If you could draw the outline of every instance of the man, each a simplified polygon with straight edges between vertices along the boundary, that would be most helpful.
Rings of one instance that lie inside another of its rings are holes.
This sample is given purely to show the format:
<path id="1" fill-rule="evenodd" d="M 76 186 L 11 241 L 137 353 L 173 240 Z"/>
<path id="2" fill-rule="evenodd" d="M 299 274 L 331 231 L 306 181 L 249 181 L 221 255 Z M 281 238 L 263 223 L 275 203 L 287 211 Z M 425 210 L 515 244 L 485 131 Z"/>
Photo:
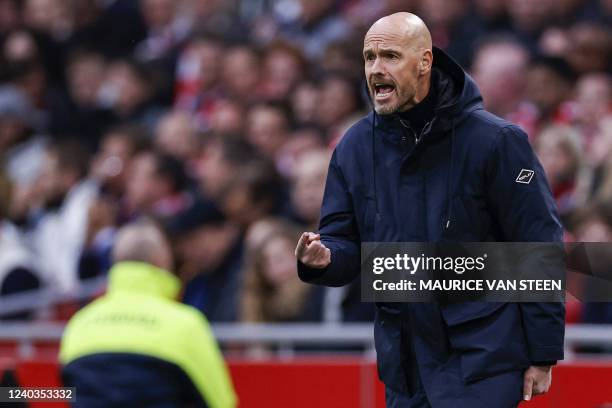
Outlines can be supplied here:
<path id="1" fill-rule="evenodd" d="M 318 235 L 309 231 L 302 235 L 296 248 L 299 275 L 304 281 L 331 286 L 345 285 L 360 273 L 360 242 L 402 241 L 406 242 L 561 241 L 562 230 L 544 174 L 522 130 L 484 110 L 480 94 L 473 80 L 444 52 L 432 47 L 430 33 L 420 18 L 408 13 L 398 13 L 380 19 L 368 30 L 364 42 L 365 75 L 375 111 L 354 125 L 335 149 L 329 167 Z M 374 333 L 380 377 L 386 385 L 387 404 L 391 407 L 514 407 L 522 400 L 546 392 L 551 384 L 551 365 L 563 357 L 564 307 L 563 303 L 484 303 L 472 302 L 442 306 L 432 303 L 378 303 Z M 531 169 L 535 174 L 528 184 L 514 182 L 522 169 Z"/>
<path id="2" fill-rule="evenodd" d="M 116 263 L 110 273 L 108 293 L 78 312 L 69 322 L 62 340 L 60 354 L 65 385 L 77 387 L 75 407 L 125 407 L 129 406 L 166 407 L 196 406 L 201 407 L 235 407 L 237 403 L 231 381 L 219 350 L 206 320 L 197 310 L 175 301 L 181 286 L 179 279 L 169 272 L 172 266 L 172 256 L 169 244 L 156 227 L 144 221 L 123 228 L 118 234 L 113 255 Z"/>

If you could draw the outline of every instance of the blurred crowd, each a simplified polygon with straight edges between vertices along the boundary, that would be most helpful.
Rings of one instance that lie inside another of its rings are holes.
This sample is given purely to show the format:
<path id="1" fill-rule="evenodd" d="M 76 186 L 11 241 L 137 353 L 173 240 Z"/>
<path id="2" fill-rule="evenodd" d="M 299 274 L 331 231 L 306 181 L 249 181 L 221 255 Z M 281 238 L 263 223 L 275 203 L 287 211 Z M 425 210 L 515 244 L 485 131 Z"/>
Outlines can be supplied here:
<path id="1" fill-rule="evenodd" d="M 37 289 L 51 289 L 60 298 L 73 296 L 87 279 L 106 276 L 117 228 L 145 216 L 159 221 L 170 236 L 178 262 L 174 268 L 184 283 L 183 301 L 200 309 L 212 322 L 367 321 L 373 318 L 373 305 L 360 302 L 359 281 L 345 288 L 318 288 L 299 282 L 293 250 L 301 231 L 316 230 L 330 153 L 347 128 L 370 109 L 364 83 L 361 51 L 364 32 L 379 17 L 399 10 L 415 12 L 428 23 L 435 45 L 448 51 L 476 79 L 488 110 L 521 125 L 528 133 L 547 174 L 567 230 L 567 241 L 612 241 L 612 81 L 610 76 L 612 45 L 612 0 L 0 0 L 0 297 Z M 612 310 L 575 310 L 573 321 L 612 322 Z"/>

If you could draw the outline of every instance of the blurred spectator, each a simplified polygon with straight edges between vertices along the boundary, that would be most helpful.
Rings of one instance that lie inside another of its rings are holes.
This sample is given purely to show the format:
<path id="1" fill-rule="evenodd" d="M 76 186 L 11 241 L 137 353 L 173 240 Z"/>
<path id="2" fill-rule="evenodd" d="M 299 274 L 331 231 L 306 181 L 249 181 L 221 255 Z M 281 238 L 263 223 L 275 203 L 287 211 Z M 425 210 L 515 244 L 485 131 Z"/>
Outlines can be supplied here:
<path id="1" fill-rule="evenodd" d="M 312 150 L 316 150 L 324 148 L 327 144 L 321 131 L 315 127 L 302 127 L 291 133 L 288 141 L 284 143 L 277 156 L 277 167 L 282 176 L 290 180 L 296 172 L 296 166 L 300 163 L 302 155 Z"/>
<path id="2" fill-rule="evenodd" d="M 34 108 L 25 94 L 17 88 L 10 86 L 0 86 L 0 155 L 9 179 L 19 190 L 31 185 L 38 176 L 44 152 L 45 138 L 36 132 L 43 124 L 43 116 L 38 110 Z"/>
<path id="3" fill-rule="evenodd" d="M 114 118 L 111 111 L 101 106 L 100 99 L 103 95 L 103 84 L 107 63 L 102 55 L 91 51 L 81 50 L 71 54 L 66 65 L 67 95 L 55 99 L 50 107 L 50 131 L 57 133 L 72 133 L 79 132 L 84 136 L 83 141 L 90 149 L 95 150 L 98 146 L 101 135 L 110 125 Z"/>
<path id="4" fill-rule="evenodd" d="M 527 75 L 526 91 L 525 96 L 528 101 L 534 104 L 537 110 L 538 118 L 537 126 L 550 122 L 563 123 L 567 123 L 571 121 L 571 111 L 567 102 L 571 94 L 575 79 L 575 75 L 568 63 L 562 58 L 549 56 L 543 56 L 537 58 L 531 62 Z"/>
<path id="5" fill-rule="evenodd" d="M 612 226 L 609 214 L 605 207 L 597 206 L 587 207 L 575 214 L 572 220 L 573 227 L 572 230 L 576 238 L 577 242 L 591 243 L 604 242 L 612 242 Z M 581 323 L 602 324 L 612 324 L 612 304 L 601 302 L 584 302 L 582 310 Z M 586 282 L 589 283 L 583 288 L 585 297 L 589 296 L 590 291 L 597 291 L 597 278 L 591 277 L 592 280 Z M 602 351 L 597 348 L 590 348 L 590 351 Z"/>
<path id="6" fill-rule="evenodd" d="M 125 122 L 134 121 L 151 129 L 160 113 L 158 107 L 154 105 L 155 86 L 150 68 L 133 60 L 125 59 L 111 62 L 107 70 L 100 92 L 101 105 L 112 110 L 119 120 Z"/>
<path id="7" fill-rule="evenodd" d="M 198 180 L 200 188 L 204 195 L 214 201 L 219 201 L 224 189 L 233 179 L 237 178 L 243 166 L 257 158 L 257 154 L 254 148 L 248 143 L 237 137 L 213 137 L 206 144 L 202 150 L 198 163 Z"/>
<path id="8" fill-rule="evenodd" d="M 242 104 L 236 100 L 228 99 L 219 99 L 212 110 L 210 115 L 209 126 L 211 132 L 221 135 L 236 135 L 240 134 L 244 131 L 245 123 L 245 110 Z"/>
<path id="9" fill-rule="evenodd" d="M 139 0 L 124 1 L 120 0 L 101 2 L 94 0 L 82 0 L 75 2 L 70 2 L 72 7 L 76 9 L 74 13 L 76 29 L 71 38 L 69 45 L 78 48 L 86 48 L 95 50 L 101 53 L 107 58 L 113 59 L 126 57 L 133 54 L 135 46 L 143 41 L 147 33 L 147 29 L 141 13 Z"/>
<path id="10" fill-rule="evenodd" d="M 570 46 L 570 41 L 568 29 L 564 29 L 557 26 L 551 26 L 544 31 L 540 37 L 538 45 L 539 50 L 543 55 L 560 57 L 565 58 L 569 52 Z"/>
<path id="11" fill-rule="evenodd" d="M 595 134 L 592 145 L 590 159 L 593 160 L 592 165 L 595 171 L 595 176 L 592 185 L 592 197 L 595 202 L 600 203 L 612 202 L 612 116 L 600 121 L 598 130 Z"/>
<path id="12" fill-rule="evenodd" d="M 508 11 L 511 18 L 513 31 L 517 34 L 523 44 L 527 47 L 533 47 L 537 44 L 537 40 L 547 26 L 555 21 L 556 3 L 554 0 L 540 0 L 536 2 L 528 0 L 510 0 L 508 3 Z"/>
<path id="13" fill-rule="evenodd" d="M 280 34 L 289 41 L 300 46 L 309 58 L 315 58 L 321 56 L 329 43 L 342 39 L 349 34 L 349 26 L 339 15 L 335 13 L 335 0 L 299 0 L 299 14 L 296 19 L 281 23 L 280 28 Z"/>
<path id="14" fill-rule="evenodd" d="M 128 170 L 131 160 L 135 154 L 142 152 L 148 145 L 148 140 L 146 132 L 143 128 L 136 125 L 120 125 L 108 130 L 101 141 L 99 150 L 93 158 L 91 162 L 90 171 L 90 177 L 98 183 L 103 194 L 112 196 L 114 200 L 121 200 L 125 192 L 128 175 Z"/>
<path id="15" fill-rule="evenodd" d="M 56 78 L 61 76 L 60 60 L 56 56 L 48 55 L 43 55 L 43 50 L 49 51 L 52 45 L 37 38 L 33 32 L 25 30 L 18 30 L 8 34 L 3 45 L 2 56 L 4 60 L 3 70 L 7 80 L 22 91 L 34 106 L 40 109 L 44 108 L 50 74 L 54 74 Z M 60 50 L 54 50 L 57 54 Z"/>
<path id="16" fill-rule="evenodd" d="M 112 129 L 103 137 L 99 150 L 91 162 L 89 177 L 98 185 L 98 193 L 96 198 L 92 203 L 88 212 L 88 221 L 84 247 L 79 260 L 79 279 L 85 279 L 105 274 L 111 266 L 111 253 L 115 237 L 116 228 L 128 221 L 131 215 L 125 200 L 125 193 L 131 160 L 136 155 L 146 149 L 147 143 L 143 129 L 133 125 L 124 125 Z"/>
<path id="17" fill-rule="evenodd" d="M 177 252 L 182 261 L 180 275 L 186 285 L 183 295 L 183 302 L 198 309 L 206 315 L 210 321 L 232 322 L 238 320 L 239 306 L 239 293 L 242 280 L 243 250 L 242 238 L 239 227 L 229 222 L 217 221 L 198 226 L 192 227 L 182 234 L 177 244 Z"/>
<path id="18" fill-rule="evenodd" d="M 288 140 L 289 120 L 286 111 L 282 106 L 270 104 L 259 104 L 252 107 L 248 114 L 246 132 L 246 138 L 252 144 L 264 155 L 273 161 L 280 148 Z"/>
<path id="19" fill-rule="evenodd" d="M 492 32 L 509 30 L 510 22 L 511 21 L 507 12 L 507 8 L 504 0 L 475 0 L 473 3 L 473 14 L 472 18 L 478 19 L 478 24 L 487 31 Z"/>
<path id="20" fill-rule="evenodd" d="M 262 98 L 271 101 L 283 102 L 289 98 L 290 93 L 301 79 L 307 75 L 307 61 L 299 48 L 297 48 L 282 42 L 275 42 L 266 47 L 263 63 L 261 85 Z"/>
<path id="21" fill-rule="evenodd" d="M 568 50 L 567 59 L 575 71 L 581 74 L 597 71 L 609 71 L 611 67 L 610 62 L 612 59 L 612 34 L 609 26 L 604 26 L 586 22 L 574 25 L 569 31 L 570 45 L 570 49 Z"/>
<path id="22" fill-rule="evenodd" d="M 240 168 L 240 172 L 223 190 L 220 202 L 220 207 L 228 219 L 245 229 L 258 220 L 278 210 L 284 194 L 284 186 L 272 164 L 263 160 L 259 160 L 250 163 Z"/>
<path id="23" fill-rule="evenodd" d="M 223 61 L 223 70 L 221 76 L 223 82 L 230 97 L 239 100 L 243 103 L 256 101 L 258 97 L 258 88 L 260 84 L 260 60 L 259 56 L 255 50 L 245 45 L 230 48 L 224 56 Z"/>
<path id="24" fill-rule="evenodd" d="M 235 0 L 188 0 L 189 11 L 192 13 L 191 18 L 192 29 L 200 27 L 205 27 L 211 32 L 227 40 L 235 43 L 245 40 L 247 36 L 248 29 L 235 13 L 239 2 Z"/>
<path id="25" fill-rule="evenodd" d="M 184 109 L 197 116 L 203 127 L 207 126 L 211 112 L 217 99 L 221 96 L 221 88 L 220 75 L 222 66 L 221 62 L 222 42 L 214 36 L 207 35 L 197 37 L 188 42 L 179 57 L 176 69 L 175 100 L 175 106 L 180 109 Z"/>
<path id="26" fill-rule="evenodd" d="M 316 116 L 316 123 L 321 127 L 328 130 L 326 137 L 328 141 L 339 140 L 347 129 L 357 120 L 357 114 L 362 106 L 361 95 L 357 86 L 348 78 L 334 74 L 328 74 L 321 82 L 319 101 L 317 105 Z"/>
<path id="27" fill-rule="evenodd" d="M 85 242 L 88 219 L 88 212 L 96 194 L 96 185 L 86 178 L 89 158 L 83 148 L 75 142 L 62 142 L 51 145 L 47 148 L 40 175 L 36 185 L 39 202 L 33 200 L 28 203 L 30 222 L 28 236 L 35 255 L 39 259 L 45 280 L 54 289 L 64 293 L 74 290 L 77 280 L 78 260 Z"/>
<path id="28" fill-rule="evenodd" d="M 582 76 L 576 85 L 575 96 L 576 110 L 574 119 L 582 134 L 587 145 L 590 147 L 593 136 L 597 130 L 600 123 L 606 115 L 612 114 L 612 78 L 609 74 L 603 73 L 590 73 Z"/>
<path id="29" fill-rule="evenodd" d="M 136 47 L 135 53 L 137 57 L 143 60 L 154 60 L 164 58 L 187 37 L 190 29 L 190 25 L 187 16 L 182 16 L 179 12 L 179 7 L 180 3 L 172 0 L 139 0 L 142 14 L 147 30 L 146 38 Z"/>
<path id="30" fill-rule="evenodd" d="M 327 168 L 332 155 L 326 150 L 312 150 L 301 155 L 293 173 L 293 177 L 291 185 L 291 202 L 295 218 L 305 230 L 315 230 L 318 226 L 321 206 L 327 173 Z"/>
<path id="31" fill-rule="evenodd" d="M 155 145 L 160 152 L 170 155 L 186 164 L 193 158 L 197 152 L 196 148 L 197 144 L 196 136 L 192 117 L 184 112 L 178 111 L 174 111 L 168 113 L 161 117 L 157 125 L 155 137 Z"/>
<path id="32" fill-rule="evenodd" d="M 482 43 L 477 47 L 472 68 L 472 73 L 480 89 L 486 109 L 523 127 L 529 135 L 533 135 L 538 114 L 532 106 L 522 103 L 526 86 L 529 54 L 525 48 L 510 38 L 504 37 L 496 37 Z"/>
<path id="33" fill-rule="evenodd" d="M 317 108 L 321 92 L 319 88 L 314 81 L 301 81 L 292 93 L 291 102 L 292 114 L 296 123 L 298 126 L 311 125 L 315 123 L 317 112 Z"/>
<path id="34" fill-rule="evenodd" d="M 481 37 L 484 32 L 483 27 L 479 25 L 468 15 L 469 9 L 465 0 L 427 0 L 420 3 L 419 14 L 427 24 L 431 33 L 433 44 L 448 51 L 462 66 L 469 66 L 472 58 L 473 48 L 477 39 Z"/>
<path id="35" fill-rule="evenodd" d="M 25 24 L 31 28 L 44 32 L 58 40 L 63 40 L 69 37 L 74 28 L 75 11 L 68 0 L 25 0 L 24 8 L 23 12 Z"/>
<path id="36" fill-rule="evenodd" d="M 43 284 L 39 269 L 34 258 L 23 241 L 23 238 L 17 229 L 10 223 L 6 220 L 11 197 L 11 183 L 0 170 L 0 254 L 3 254 L 0 258 L 0 297 L 40 288 Z M 26 319 L 32 316 L 28 311 L 16 313 L 7 313 L 5 309 L 0 316 L 1 320 L 10 319 Z"/>
<path id="37" fill-rule="evenodd" d="M 0 0 L 0 34 L 17 29 L 21 22 L 20 8 L 20 4 L 21 0 Z"/>
<path id="38" fill-rule="evenodd" d="M 585 168 L 584 155 L 579 136 L 573 129 L 565 126 L 551 126 L 542 131 L 536 139 L 535 150 L 544 169 L 560 213 L 562 217 L 583 203 L 586 198 L 587 190 Z"/>
<path id="39" fill-rule="evenodd" d="M 420 0 L 383 0 L 374 2 L 367 0 L 346 1 L 344 5 L 345 9 L 344 14 L 348 22 L 354 27 L 357 32 L 364 32 L 378 19 L 384 16 L 398 12 L 405 11 L 413 12 L 416 10 Z"/>
<path id="40" fill-rule="evenodd" d="M 137 154 L 131 161 L 126 187 L 126 203 L 129 213 L 133 218 L 142 215 L 151 215 L 164 220 L 168 220 L 182 211 L 190 205 L 192 200 L 185 190 L 188 184 L 188 180 L 182 163 L 177 159 L 168 155 L 149 150 Z"/>
<path id="41" fill-rule="evenodd" d="M 240 298 L 241 304 L 240 320 L 246 322 L 273 322 L 306 321 L 318 320 L 316 313 L 316 305 L 309 304 L 309 295 L 314 289 L 300 281 L 297 275 L 297 267 L 294 254 L 294 241 L 299 238 L 300 231 L 296 226 L 279 219 L 264 219 L 252 227 L 260 230 L 267 229 L 253 242 L 248 242 L 245 264 L 244 284 Z M 260 225 L 267 222 L 267 226 Z"/>
<path id="42" fill-rule="evenodd" d="M 502 38 L 480 44 L 476 51 L 473 67 L 473 76 L 477 82 L 487 109 L 502 116 L 512 113 L 520 102 L 526 85 L 526 77 L 529 55 L 526 49 L 510 39 Z"/>
<path id="43" fill-rule="evenodd" d="M 76 105 L 86 107 L 94 107 L 97 103 L 100 89 L 106 68 L 106 62 L 103 56 L 93 52 L 82 51 L 76 52 L 72 55 L 67 64 L 67 77 L 70 95 Z"/>
<path id="44" fill-rule="evenodd" d="M 328 45 L 322 58 L 320 66 L 315 67 L 317 72 L 325 73 L 329 73 L 333 72 L 349 79 L 357 79 L 361 80 L 360 74 L 362 70 L 362 45 L 360 41 L 351 39 L 351 41 L 346 41 L 334 42 Z"/>

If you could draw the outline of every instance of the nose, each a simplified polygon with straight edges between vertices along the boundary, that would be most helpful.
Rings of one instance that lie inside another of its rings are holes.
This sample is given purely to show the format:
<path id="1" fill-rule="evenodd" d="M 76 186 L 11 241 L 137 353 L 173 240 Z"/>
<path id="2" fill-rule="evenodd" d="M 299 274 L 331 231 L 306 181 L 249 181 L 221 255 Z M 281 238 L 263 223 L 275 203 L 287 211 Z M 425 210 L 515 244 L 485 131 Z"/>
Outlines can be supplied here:
<path id="1" fill-rule="evenodd" d="M 382 63 L 380 58 L 375 58 L 371 66 L 370 72 L 372 76 L 384 76 L 384 68 L 383 63 Z"/>

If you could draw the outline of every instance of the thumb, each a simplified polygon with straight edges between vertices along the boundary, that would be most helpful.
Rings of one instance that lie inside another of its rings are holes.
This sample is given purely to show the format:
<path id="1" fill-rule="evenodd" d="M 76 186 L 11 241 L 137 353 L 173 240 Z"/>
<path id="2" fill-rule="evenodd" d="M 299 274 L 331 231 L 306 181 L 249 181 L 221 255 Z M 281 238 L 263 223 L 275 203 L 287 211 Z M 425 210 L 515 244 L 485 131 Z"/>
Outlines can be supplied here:
<path id="1" fill-rule="evenodd" d="M 530 400 L 532 396 L 532 392 L 534 383 L 534 378 L 530 375 L 525 375 L 524 379 L 523 388 L 523 398 L 526 402 Z"/>

